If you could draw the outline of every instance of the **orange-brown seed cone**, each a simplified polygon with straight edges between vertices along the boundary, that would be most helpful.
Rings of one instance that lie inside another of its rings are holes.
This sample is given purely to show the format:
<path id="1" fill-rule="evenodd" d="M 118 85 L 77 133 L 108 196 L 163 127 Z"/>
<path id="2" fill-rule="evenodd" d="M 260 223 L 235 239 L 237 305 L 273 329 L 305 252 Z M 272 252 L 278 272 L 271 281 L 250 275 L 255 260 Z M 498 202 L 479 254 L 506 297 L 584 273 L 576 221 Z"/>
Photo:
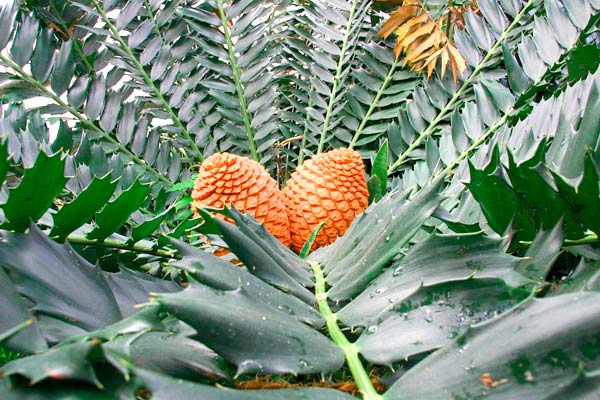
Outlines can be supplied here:
<path id="1" fill-rule="evenodd" d="M 341 148 L 315 156 L 296 169 L 288 181 L 286 186 L 282 191 L 285 197 L 288 214 L 293 249 L 299 252 L 311 233 L 322 221 L 327 220 L 318 234 L 313 245 L 313 249 L 332 243 L 347 230 L 356 215 L 362 213 L 368 205 L 368 189 L 366 184 L 364 164 L 360 155 L 356 151 L 345 148 Z"/>
<path id="2" fill-rule="evenodd" d="M 202 164 L 191 195 L 193 200 L 191 207 L 193 211 L 203 206 L 219 208 L 233 204 L 238 210 L 248 213 L 265 226 L 266 229 L 285 245 L 289 247 L 290 243 L 289 223 L 285 208 L 284 198 L 275 181 L 260 164 L 248 158 L 226 153 L 218 153 L 206 158 Z"/>

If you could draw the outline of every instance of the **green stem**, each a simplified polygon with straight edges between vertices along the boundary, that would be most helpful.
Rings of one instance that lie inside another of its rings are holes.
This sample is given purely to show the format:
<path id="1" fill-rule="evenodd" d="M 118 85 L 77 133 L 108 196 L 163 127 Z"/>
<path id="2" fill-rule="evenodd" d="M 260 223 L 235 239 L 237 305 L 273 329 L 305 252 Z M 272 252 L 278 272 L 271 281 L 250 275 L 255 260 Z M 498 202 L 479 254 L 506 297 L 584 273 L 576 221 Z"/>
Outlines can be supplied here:
<path id="1" fill-rule="evenodd" d="M 599 242 L 600 242 L 600 237 L 596 234 L 592 234 L 584 237 L 580 239 L 572 240 L 566 240 L 565 239 L 564 246 L 574 246 L 590 244 L 595 244 Z"/>
<path id="2" fill-rule="evenodd" d="M 575 246 L 591 244 L 596 244 L 600 242 L 600 238 L 597 233 L 593 233 L 587 235 L 580 239 L 568 240 L 570 239 L 564 240 L 563 246 Z M 530 245 L 534 242 L 528 241 L 520 241 L 519 244 Z"/>
<path id="3" fill-rule="evenodd" d="M 494 134 L 497 129 L 503 126 L 509 116 L 513 111 L 512 107 L 500 118 L 491 126 L 478 138 L 443 170 L 435 175 L 433 179 L 443 176 L 449 175 L 460 162 L 467 158 L 467 157 L 490 137 Z"/>
<path id="4" fill-rule="evenodd" d="M 317 154 L 320 154 L 323 150 L 334 106 L 337 95 L 338 86 L 341 82 L 341 77 L 345 56 L 348 48 L 351 29 L 358 2 L 358 0 L 354 0 L 351 8 L 346 27 L 346 32 L 343 40 L 339 58 L 328 104 L 318 147 Z"/>
<path id="5" fill-rule="evenodd" d="M 163 38 L 162 34 L 156 22 L 156 19 L 152 11 L 151 5 L 148 0 L 143 0 L 144 6 L 146 10 L 149 19 L 152 23 L 153 27 L 153 31 L 154 31 L 157 37 Z"/>
<path id="6" fill-rule="evenodd" d="M 173 186 L 173 182 L 164 176 L 116 140 L 109 135 L 108 133 L 101 129 L 75 108 L 65 102 L 56 94 L 50 90 L 42 83 L 27 73 L 18 65 L 0 53 L 0 61 L 16 72 L 22 79 L 31 84 L 44 93 L 44 94 L 79 120 L 81 124 L 88 128 L 88 129 L 97 133 L 107 142 L 115 146 L 121 152 L 131 158 L 134 163 L 140 165 L 148 172 L 157 177 L 157 179 L 169 186 Z"/>
<path id="7" fill-rule="evenodd" d="M 260 158 L 256 149 L 256 145 L 254 137 L 254 133 L 251 124 L 251 119 L 245 96 L 241 78 L 240 69 L 237 63 L 237 59 L 234 52 L 234 48 L 230 31 L 224 9 L 222 0 L 217 0 L 218 9 L 223 31 L 225 38 L 234 82 L 239 102 L 246 133 L 248 144 L 252 159 L 259 162 Z"/>
<path id="8" fill-rule="evenodd" d="M 165 110 L 170 116 L 175 125 L 179 128 L 182 134 L 189 143 L 199 161 L 203 161 L 204 158 L 202 153 L 189 133 L 173 109 L 150 77 L 146 72 L 144 68 L 135 56 L 127 44 L 120 35 L 118 31 L 105 12 L 102 6 L 95 0 L 91 0 L 91 2 L 99 14 L 104 23 L 106 24 L 111 32 L 113 37 L 119 44 L 121 48 L 127 55 L 130 61 L 138 71 L 146 84 L 151 89 L 152 93 L 162 104 Z"/>
<path id="9" fill-rule="evenodd" d="M 327 295 L 325 289 L 325 278 L 320 264 L 315 262 L 309 262 L 315 277 L 315 293 L 320 313 L 324 317 L 328 331 L 332 339 L 344 352 L 347 364 L 360 392 L 363 396 L 363 400 L 378 400 L 382 399 L 373 386 L 368 374 L 364 368 L 359 358 L 357 349 L 355 345 L 349 342 L 337 324 L 337 317 L 331 310 L 327 301 Z"/>
<path id="10" fill-rule="evenodd" d="M 429 125 L 406 150 L 399 157 L 388 169 L 388 175 L 392 174 L 408 157 L 411 153 L 423 143 L 423 141 L 431 135 L 439 123 L 445 118 L 448 113 L 454 109 L 454 105 L 458 102 L 465 91 L 470 87 L 473 80 L 483 69 L 496 53 L 506 38 L 518 24 L 523 16 L 528 13 L 529 9 L 537 0 L 530 0 L 515 17 L 513 21 L 504 31 L 486 55 L 463 83 L 463 84 L 455 93 L 448 103 L 442 109 L 433 121 Z"/>
<path id="11" fill-rule="evenodd" d="M 87 246 L 125 250 L 131 251 L 139 253 L 157 256 L 165 258 L 176 259 L 182 259 L 175 251 L 159 250 L 150 248 L 136 244 L 133 245 L 109 239 L 99 242 L 95 240 L 91 240 L 83 237 L 70 235 L 66 238 L 69 243 Z"/>
<path id="12" fill-rule="evenodd" d="M 305 124 L 299 151 L 299 154 L 297 166 L 302 166 L 304 159 L 304 154 L 306 146 L 309 131 L 309 127 L 308 123 L 311 119 L 309 114 L 306 112 L 306 122 Z M 308 102 L 307 109 L 313 107 L 312 97 L 309 96 Z M 314 85 L 313 87 L 312 83 L 309 89 L 309 93 L 314 89 Z"/>
<path id="13" fill-rule="evenodd" d="M 63 19 L 62 16 L 56 7 L 53 0 L 49 2 L 51 8 L 54 13 L 54 17 L 56 17 L 63 30 L 68 36 L 72 40 L 75 51 L 77 52 L 85 66 L 89 74 L 94 74 L 94 70 L 92 66 L 86 58 L 80 43 L 76 38 L 70 36 L 69 28 L 66 23 Z"/>
<path id="14" fill-rule="evenodd" d="M 375 109 L 378 105 L 381 98 L 384 92 L 387 88 L 391 81 L 394 74 L 399 61 L 398 58 L 395 58 L 385 78 L 374 99 L 371 103 L 367 112 L 363 118 L 353 137 L 352 141 L 350 142 L 349 147 L 351 149 L 355 146 L 367 123 L 370 117 Z"/>

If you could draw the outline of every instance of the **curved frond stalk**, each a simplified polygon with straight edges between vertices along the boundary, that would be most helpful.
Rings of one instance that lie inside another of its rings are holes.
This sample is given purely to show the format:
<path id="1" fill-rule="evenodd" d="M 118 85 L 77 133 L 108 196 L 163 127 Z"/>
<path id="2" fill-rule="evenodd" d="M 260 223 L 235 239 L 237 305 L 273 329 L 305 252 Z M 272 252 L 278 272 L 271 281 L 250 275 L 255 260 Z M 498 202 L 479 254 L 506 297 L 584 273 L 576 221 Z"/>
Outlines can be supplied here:
<path id="1" fill-rule="evenodd" d="M 369 106 L 369 108 L 362 119 L 360 124 L 355 133 L 348 147 L 352 149 L 355 146 L 375 109 L 379 106 L 379 102 L 384 92 L 388 87 L 391 82 L 397 66 L 399 62 L 399 58 L 395 58 L 387 74 L 382 83 L 380 88 L 377 92 L 374 99 Z"/>
<path id="2" fill-rule="evenodd" d="M 325 288 L 325 279 L 323 271 L 320 264 L 316 262 L 309 262 L 314 274 L 315 280 L 315 295 L 318 307 L 321 314 L 325 320 L 328 331 L 332 339 L 343 351 L 349 368 L 362 395 L 364 400 L 381 400 L 382 398 L 374 388 L 367 372 L 364 368 L 360 360 L 355 346 L 350 343 L 337 324 L 337 318 L 330 308 L 327 301 L 327 294 Z"/>
<path id="3" fill-rule="evenodd" d="M 476 76 L 484 69 L 487 64 L 497 52 L 507 37 L 518 25 L 520 20 L 529 13 L 530 8 L 537 2 L 534 0 L 529 0 L 515 17 L 511 24 L 504 30 L 498 39 L 479 63 L 465 80 L 460 88 L 455 92 L 453 96 L 444 107 L 440 110 L 438 114 L 430 123 L 427 127 L 396 160 L 388 169 L 388 175 L 392 174 L 409 156 L 417 148 L 434 132 L 438 124 L 454 109 L 455 105 L 459 102 L 462 95 L 471 85 Z"/>
<path id="4" fill-rule="evenodd" d="M 303 165 L 305 155 L 305 151 L 308 140 L 308 135 L 310 131 L 308 123 L 311 118 L 307 112 L 306 117 L 306 122 L 307 122 L 304 126 L 298 157 L 297 167 Z M 310 96 L 308 100 L 307 108 L 313 107 L 313 101 Z M 314 89 L 311 84 L 310 90 Z"/>
<path id="5" fill-rule="evenodd" d="M 158 25 L 157 24 L 156 17 L 152 11 L 152 7 L 149 1 L 150 0 L 143 0 L 144 7 L 146 10 L 149 20 L 151 21 L 153 30 L 157 37 L 163 38 L 163 35 Z"/>
<path id="6" fill-rule="evenodd" d="M 67 38 L 73 40 L 73 45 L 75 50 L 79 56 L 86 69 L 89 74 L 94 74 L 94 68 L 89 62 L 87 58 L 84 53 L 80 43 L 71 33 L 69 28 L 66 23 L 63 19 L 61 14 L 56 7 L 54 0 L 50 0 L 49 5 L 52 10 L 54 14 L 53 16 L 60 22 L 63 33 Z"/>
<path id="7" fill-rule="evenodd" d="M 254 136 L 254 132 L 251 125 L 251 118 L 248 107 L 241 78 L 241 73 L 234 51 L 231 33 L 223 5 L 223 0 L 217 0 L 218 11 L 222 26 L 223 32 L 226 42 L 227 50 L 229 57 L 230 65 L 232 70 L 233 78 L 239 102 L 247 138 L 248 145 L 252 159 L 258 162 L 260 158 L 257 152 Z"/>
<path id="8" fill-rule="evenodd" d="M 468 157 L 484 143 L 500 128 L 505 125 L 510 115 L 511 117 L 515 109 L 511 108 L 491 126 L 486 131 L 483 135 L 476 140 L 455 159 L 442 170 L 435 175 L 433 179 L 435 180 L 450 175 L 459 164 Z"/>
<path id="9" fill-rule="evenodd" d="M 321 133 L 317 151 L 317 154 L 321 153 L 323 150 L 331 119 L 338 95 L 339 86 L 342 82 L 341 81 L 343 71 L 346 60 L 346 54 L 351 47 L 350 39 L 352 35 L 353 24 L 355 21 L 355 16 L 360 0 L 353 0 L 349 15 L 345 33 L 342 44 L 338 61 L 336 68 L 328 104 Z"/>
<path id="10" fill-rule="evenodd" d="M 151 90 L 153 95 L 160 101 L 172 120 L 179 129 L 181 133 L 189 143 L 197 158 L 201 162 L 204 158 L 203 153 L 201 152 L 196 143 L 171 106 L 145 70 L 130 48 L 120 35 L 116 27 L 112 22 L 100 4 L 95 0 L 90 1 L 95 8 L 103 22 L 107 25 L 114 39 L 118 42 L 120 47 L 127 55 L 130 61 L 143 78 L 144 82 Z"/>
<path id="11" fill-rule="evenodd" d="M 461 162 L 469 157 L 483 144 L 489 139 L 510 120 L 520 115 L 522 119 L 523 109 L 535 95 L 537 89 L 542 86 L 555 79 L 555 71 L 563 71 L 573 53 L 577 49 L 579 44 L 585 43 L 591 31 L 592 27 L 596 26 L 600 15 L 597 15 L 588 22 L 588 29 L 582 29 L 579 39 L 569 48 L 561 56 L 556 62 L 547 69 L 546 73 L 533 83 L 522 94 L 517 100 L 514 105 L 505 110 L 501 116 L 491 125 L 487 128 L 485 132 L 472 143 L 441 171 L 436 174 L 434 178 L 437 178 L 450 175 Z M 561 75 L 556 83 L 558 93 L 561 89 L 565 89 L 561 86 L 566 85 L 567 77 Z"/>
<path id="12" fill-rule="evenodd" d="M 75 108 L 61 99 L 58 95 L 51 90 L 43 83 L 36 79 L 25 71 L 11 59 L 1 54 L 0 55 L 0 61 L 13 70 L 18 74 L 20 78 L 32 85 L 53 101 L 72 115 L 83 125 L 88 129 L 99 134 L 102 139 L 107 142 L 116 147 L 118 151 L 124 154 L 128 157 L 136 164 L 144 168 L 149 173 L 154 176 L 160 181 L 169 186 L 173 185 L 173 182 L 151 166 L 144 160 L 132 152 L 122 144 L 113 138 L 109 133 L 104 131 L 86 117 Z"/>
<path id="13" fill-rule="evenodd" d="M 171 259 L 180 259 L 183 258 L 174 251 L 156 249 L 136 244 L 130 244 L 121 242 L 114 240 L 106 239 L 101 242 L 94 240 L 87 239 L 87 238 L 75 235 L 69 235 L 66 240 L 72 244 L 110 249 L 125 250 L 135 252 L 135 253 L 151 255 Z"/>

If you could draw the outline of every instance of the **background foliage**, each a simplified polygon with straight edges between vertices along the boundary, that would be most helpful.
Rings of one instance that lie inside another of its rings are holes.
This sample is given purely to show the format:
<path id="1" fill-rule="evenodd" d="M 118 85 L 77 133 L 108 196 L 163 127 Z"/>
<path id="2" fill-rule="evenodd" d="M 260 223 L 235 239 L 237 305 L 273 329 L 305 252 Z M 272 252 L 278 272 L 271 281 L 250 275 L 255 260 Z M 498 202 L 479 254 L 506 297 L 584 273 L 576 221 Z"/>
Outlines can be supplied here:
<path id="1" fill-rule="evenodd" d="M 430 1 L 420 16 L 453 23 L 437 26 L 463 55 L 467 70 L 456 81 L 438 65 L 430 80 L 394 55 L 394 35 L 385 41 L 376 35 L 394 6 L 366 1 L 184 1 L 79 1 L 12 2 L 0 7 L 0 133 L 1 227 L 0 258 L 0 359 L 2 363 L 0 389 L 10 398 L 80 398 L 345 399 L 354 397 L 335 389 L 309 388 L 324 373 L 327 387 L 346 380 L 366 399 L 435 398 L 588 398 L 597 392 L 600 348 L 598 221 L 600 156 L 598 1 L 485 0 L 464 4 Z M 197 164 L 213 152 L 228 151 L 258 159 L 282 185 L 295 167 L 313 154 L 342 146 L 356 147 L 367 163 L 372 204 L 341 239 L 303 259 L 282 246 L 250 217 L 228 209 L 236 227 L 205 213 L 191 220 L 188 193 Z M 283 375 L 286 391 L 234 390 L 257 375 Z M 244 269 L 213 255 L 204 237 L 231 249 Z"/>

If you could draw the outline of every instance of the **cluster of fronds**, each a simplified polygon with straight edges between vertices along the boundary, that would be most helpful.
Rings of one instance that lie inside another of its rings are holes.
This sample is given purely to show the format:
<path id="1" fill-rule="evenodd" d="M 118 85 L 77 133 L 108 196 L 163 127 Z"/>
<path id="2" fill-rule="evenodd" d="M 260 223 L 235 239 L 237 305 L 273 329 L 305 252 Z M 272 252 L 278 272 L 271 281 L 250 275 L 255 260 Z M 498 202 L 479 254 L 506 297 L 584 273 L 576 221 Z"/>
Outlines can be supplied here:
<path id="1" fill-rule="evenodd" d="M 396 33 L 396 44 L 393 50 L 397 58 L 405 53 L 404 65 L 409 65 L 412 70 L 417 71 L 427 70 L 427 76 L 430 77 L 440 59 L 441 65 L 440 72 L 442 79 L 449 65 L 455 83 L 458 78 L 458 73 L 463 74 L 467 67 L 466 62 L 461 54 L 451 41 L 449 37 L 454 21 L 454 25 L 460 27 L 464 10 L 456 7 L 449 8 L 447 16 L 443 15 L 436 19 L 428 11 L 419 0 L 406 0 L 399 8 L 392 13 L 379 32 L 380 37 L 386 38 L 392 34 Z"/>

